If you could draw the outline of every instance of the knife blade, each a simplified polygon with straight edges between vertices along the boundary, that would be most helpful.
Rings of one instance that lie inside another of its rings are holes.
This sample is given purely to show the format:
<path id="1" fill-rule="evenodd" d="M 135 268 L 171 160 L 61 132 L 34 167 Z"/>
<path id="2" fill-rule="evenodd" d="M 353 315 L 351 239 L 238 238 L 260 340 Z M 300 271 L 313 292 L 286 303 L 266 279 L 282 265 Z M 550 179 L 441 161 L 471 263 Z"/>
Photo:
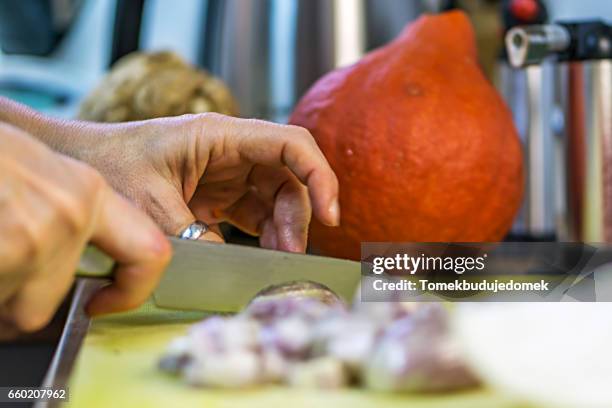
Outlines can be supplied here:
<path id="1" fill-rule="evenodd" d="M 216 312 L 236 312 L 244 308 L 257 292 L 271 285 L 300 280 L 307 280 L 325 285 L 347 301 L 351 301 L 358 286 L 361 275 L 360 263 L 341 259 L 285 252 L 238 245 L 186 240 L 169 237 L 173 248 L 173 256 L 153 296 L 155 304 L 162 308 L 184 310 L 198 310 Z M 90 245 L 83 254 L 77 273 L 77 277 L 112 278 L 114 260 Z"/>

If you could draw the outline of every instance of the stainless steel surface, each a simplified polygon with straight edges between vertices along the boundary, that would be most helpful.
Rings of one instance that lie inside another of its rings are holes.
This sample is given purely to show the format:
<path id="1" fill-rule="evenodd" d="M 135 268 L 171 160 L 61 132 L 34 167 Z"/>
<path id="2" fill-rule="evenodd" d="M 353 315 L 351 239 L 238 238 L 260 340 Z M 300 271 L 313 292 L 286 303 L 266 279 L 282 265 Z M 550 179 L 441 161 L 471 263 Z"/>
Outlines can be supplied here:
<path id="1" fill-rule="evenodd" d="M 567 214 L 563 222 L 567 232 L 566 239 L 596 242 L 612 242 L 612 61 L 608 60 L 581 62 L 570 67 L 570 96 L 566 109 L 570 124 L 566 139 L 565 166 L 567 173 Z"/>
<path id="2" fill-rule="evenodd" d="M 512 29 L 506 34 L 506 48 L 511 64 L 524 69 L 506 71 L 502 79 L 502 90 L 512 109 L 524 142 L 527 179 L 524 208 L 514 229 L 536 238 L 542 235 L 555 236 L 560 240 L 576 240 L 592 242 L 612 242 L 612 96 L 611 61 L 599 44 L 608 41 L 609 27 L 600 21 L 575 21 L 556 24 L 523 26 Z"/>
<path id="3" fill-rule="evenodd" d="M 536 66 L 531 66 L 526 68 L 527 86 L 528 131 L 525 143 L 525 159 L 528 176 L 525 193 L 525 220 L 526 228 L 530 235 L 537 237 L 553 235 L 555 231 L 555 214 L 553 172 L 554 143 L 551 125 L 551 117 L 553 105 L 553 68 L 549 63 Z"/>
<path id="4" fill-rule="evenodd" d="M 225 312 L 235 312 L 243 308 L 259 290 L 273 284 L 299 280 L 308 280 L 320 283 L 330 288 L 347 301 L 351 301 L 359 283 L 361 274 L 360 263 L 346 260 L 309 255 L 290 253 L 237 245 L 185 240 L 170 237 L 173 247 L 173 257 L 154 295 L 155 303 L 160 307 L 174 309 Z M 110 277 L 112 273 L 107 257 L 90 248 L 83 256 L 89 260 L 80 264 L 88 264 L 90 269 L 79 269 L 77 276 Z"/>
<path id="5" fill-rule="evenodd" d="M 177 309 L 228 312 L 236 312 L 243 308 L 258 291 L 272 284 L 298 280 L 311 280 L 325 285 L 347 300 L 351 300 L 358 286 L 361 274 L 360 263 L 351 261 L 309 255 L 297 254 L 226 244 L 209 243 L 172 239 L 174 250 L 174 256 L 159 285 L 154 294 L 155 303 L 161 307 Z"/>
<path id="6" fill-rule="evenodd" d="M 522 67 L 532 64 L 539 64 L 548 56 L 556 52 L 565 50 L 570 44 L 570 35 L 566 28 L 562 26 L 554 24 L 547 24 L 543 25 L 532 25 L 515 27 L 508 31 L 505 38 L 506 44 L 506 48 L 511 65 L 515 67 Z"/>
<path id="7" fill-rule="evenodd" d="M 222 78 L 229 86 L 237 98 L 242 116 L 263 118 L 282 122 L 286 120 L 298 99 L 314 81 L 333 68 L 355 62 L 366 51 L 390 40 L 411 20 L 421 12 L 421 2 L 409 0 L 209 0 L 207 7 L 207 22 L 204 33 L 205 43 L 202 59 L 203 65 Z"/>
<path id="8" fill-rule="evenodd" d="M 553 63 L 546 62 L 540 65 L 529 66 L 525 69 L 514 69 L 505 64 L 500 66 L 501 79 L 500 90 L 512 111 L 514 121 L 522 141 L 524 152 L 524 165 L 526 176 L 523 203 L 512 229 L 514 235 L 531 239 L 550 239 L 555 236 L 558 212 L 556 196 L 560 193 L 559 184 L 556 180 L 558 173 L 554 170 L 557 145 L 558 119 L 557 100 L 559 96 L 559 90 L 556 83 L 557 68 Z"/>
<path id="9" fill-rule="evenodd" d="M 82 343 L 89 327 L 90 319 L 84 311 L 84 307 L 93 292 L 100 288 L 102 281 L 95 279 L 78 279 L 75 286 L 74 292 L 66 322 L 59 342 L 50 365 L 41 386 L 54 388 L 67 387 L 70 376 Z M 59 401 L 50 401 L 48 402 L 39 402 L 33 405 L 37 408 L 47 408 L 59 406 Z"/>

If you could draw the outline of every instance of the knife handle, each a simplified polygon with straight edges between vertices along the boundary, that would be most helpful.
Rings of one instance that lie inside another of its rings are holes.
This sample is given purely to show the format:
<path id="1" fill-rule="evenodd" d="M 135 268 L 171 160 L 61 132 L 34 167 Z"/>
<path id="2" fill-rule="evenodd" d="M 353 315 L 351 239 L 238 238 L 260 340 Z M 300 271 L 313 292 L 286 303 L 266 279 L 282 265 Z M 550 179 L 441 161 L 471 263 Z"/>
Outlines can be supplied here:
<path id="1" fill-rule="evenodd" d="M 112 278 L 115 261 L 110 257 L 99 249 L 92 245 L 88 245 L 85 249 L 81 257 L 76 274 L 77 277 L 97 278 Z"/>

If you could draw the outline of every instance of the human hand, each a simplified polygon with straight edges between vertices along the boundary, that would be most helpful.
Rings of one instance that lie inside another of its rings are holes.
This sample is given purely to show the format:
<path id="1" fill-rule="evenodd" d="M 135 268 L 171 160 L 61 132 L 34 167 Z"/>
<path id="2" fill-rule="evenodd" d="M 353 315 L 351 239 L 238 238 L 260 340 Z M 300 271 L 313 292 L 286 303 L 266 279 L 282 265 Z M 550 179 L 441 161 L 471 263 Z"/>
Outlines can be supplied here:
<path id="1" fill-rule="evenodd" d="M 113 283 L 97 292 L 87 306 L 91 314 L 114 312 L 134 307 L 143 302 L 156 285 L 170 256 L 171 249 L 164 235 L 151 220 L 112 190 L 97 171 L 85 164 L 54 152 L 19 129 L 0 123 L 0 260 L 0 332 L 4 336 L 16 331 L 32 331 L 43 327 L 51 318 L 70 287 L 82 252 L 87 243 L 91 242 L 114 258 L 118 263 Z"/>
<path id="2" fill-rule="evenodd" d="M 170 235 L 176 235 L 197 218 L 213 225 L 227 220 L 247 233 L 260 236 L 261 245 L 268 248 L 299 252 L 306 249 L 308 227 L 311 216 L 311 202 L 318 220 L 328 225 L 339 225 L 338 181 L 311 135 L 302 128 L 249 119 L 240 119 L 209 113 L 110 125 L 86 124 L 88 137 L 75 138 L 72 154 L 89 163 L 101 172 L 113 187 L 146 211 Z M 219 240 L 213 233 L 204 234 L 204 239 Z"/>

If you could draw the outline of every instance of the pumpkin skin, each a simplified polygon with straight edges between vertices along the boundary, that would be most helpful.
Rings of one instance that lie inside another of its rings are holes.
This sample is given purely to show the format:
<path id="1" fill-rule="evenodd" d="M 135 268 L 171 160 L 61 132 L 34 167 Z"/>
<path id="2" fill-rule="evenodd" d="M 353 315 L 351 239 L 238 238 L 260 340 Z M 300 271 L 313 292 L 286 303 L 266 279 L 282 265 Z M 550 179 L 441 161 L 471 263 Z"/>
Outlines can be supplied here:
<path id="1" fill-rule="evenodd" d="M 290 123 L 308 128 L 339 178 L 341 214 L 341 226 L 335 228 L 313 221 L 310 232 L 310 245 L 314 252 L 343 258 L 360 259 L 360 241 L 421 242 L 472 242 L 501 240 L 510 228 L 522 200 L 523 177 L 521 145 L 509 111 L 496 91 L 484 76 L 478 64 L 474 33 L 467 17 L 462 12 L 454 11 L 434 16 L 423 16 L 408 26 L 392 43 L 371 52 L 354 65 L 333 71 L 316 82 L 299 102 L 290 119 Z"/>

